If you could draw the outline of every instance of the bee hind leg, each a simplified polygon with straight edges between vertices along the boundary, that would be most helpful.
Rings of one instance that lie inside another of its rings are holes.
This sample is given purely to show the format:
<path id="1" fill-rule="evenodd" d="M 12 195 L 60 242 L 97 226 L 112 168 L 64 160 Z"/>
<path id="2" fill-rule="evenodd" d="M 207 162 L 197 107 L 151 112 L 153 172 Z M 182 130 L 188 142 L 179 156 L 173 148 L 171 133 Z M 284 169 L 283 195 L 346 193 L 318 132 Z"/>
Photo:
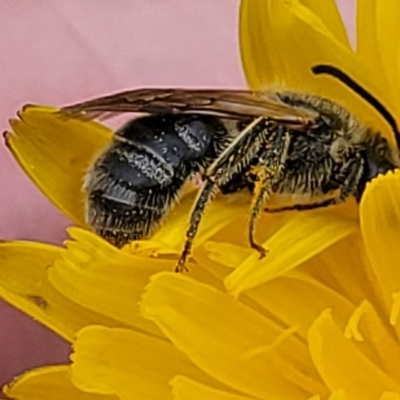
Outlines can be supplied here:
<path id="1" fill-rule="evenodd" d="M 268 251 L 262 246 L 256 242 L 254 237 L 256 220 L 260 213 L 264 202 L 268 200 L 272 192 L 271 181 L 271 175 L 268 170 L 265 166 L 260 166 L 255 168 L 256 170 L 255 172 L 253 168 L 252 174 L 256 177 L 255 181 L 252 205 L 251 210 L 249 223 L 248 230 L 248 238 L 251 249 L 252 248 L 259 252 L 260 255 L 259 260 L 265 257 Z"/>
<path id="2" fill-rule="evenodd" d="M 253 201 L 251 209 L 249 225 L 249 242 L 251 247 L 260 253 L 260 259 L 264 258 L 268 251 L 256 242 L 254 238 L 255 226 L 256 220 L 260 213 L 264 204 L 270 197 L 274 190 L 277 183 L 281 177 L 284 171 L 290 140 L 289 132 L 282 132 L 274 148 L 272 148 L 272 154 L 270 154 L 256 166 L 252 168 L 251 175 L 255 176 L 253 195 Z"/>
<path id="3" fill-rule="evenodd" d="M 197 233 L 201 218 L 205 208 L 211 199 L 216 193 L 218 191 L 218 187 L 215 181 L 211 178 L 207 177 L 199 193 L 195 202 L 195 205 L 191 213 L 190 222 L 189 227 L 186 233 L 186 238 L 185 245 L 177 264 L 175 268 L 175 272 L 187 272 L 189 271 L 185 264 L 191 252 L 192 246 L 193 241 Z"/>
<path id="4" fill-rule="evenodd" d="M 237 138 L 230 144 L 210 166 L 206 171 L 204 175 L 204 182 L 199 192 L 190 215 L 190 220 L 189 227 L 186 233 L 186 239 L 183 250 L 176 266 L 175 272 L 187 272 L 186 262 L 191 252 L 193 241 L 197 233 L 202 216 L 205 208 L 215 194 L 219 191 L 221 186 L 229 180 L 225 178 L 231 174 L 228 172 L 234 170 L 234 167 L 241 164 L 246 157 L 241 156 L 241 150 L 250 160 L 252 151 L 256 152 L 257 148 L 252 149 L 250 144 L 254 142 L 259 135 L 259 130 L 254 129 L 257 125 L 264 123 L 264 117 L 260 117 L 255 119 L 241 131 Z"/>

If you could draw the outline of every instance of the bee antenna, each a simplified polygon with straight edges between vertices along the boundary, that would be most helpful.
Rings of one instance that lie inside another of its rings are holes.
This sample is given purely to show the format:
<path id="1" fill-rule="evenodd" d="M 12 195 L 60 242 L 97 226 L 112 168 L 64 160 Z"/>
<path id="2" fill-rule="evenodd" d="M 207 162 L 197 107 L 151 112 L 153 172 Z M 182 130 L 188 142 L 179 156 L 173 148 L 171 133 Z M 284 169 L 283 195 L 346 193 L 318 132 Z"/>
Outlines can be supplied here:
<path id="1" fill-rule="evenodd" d="M 398 149 L 400 149 L 400 133 L 396 121 L 392 115 L 385 107 L 380 101 L 367 91 L 349 76 L 338 68 L 328 65 L 317 65 L 311 68 L 312 72 L 317 75 L 322 74 L 327 74 L 337 79 L 346 85 L 366 101 L 378 111 L 387 122 L 390 126 L 394 134 L 396 142 Z"/>

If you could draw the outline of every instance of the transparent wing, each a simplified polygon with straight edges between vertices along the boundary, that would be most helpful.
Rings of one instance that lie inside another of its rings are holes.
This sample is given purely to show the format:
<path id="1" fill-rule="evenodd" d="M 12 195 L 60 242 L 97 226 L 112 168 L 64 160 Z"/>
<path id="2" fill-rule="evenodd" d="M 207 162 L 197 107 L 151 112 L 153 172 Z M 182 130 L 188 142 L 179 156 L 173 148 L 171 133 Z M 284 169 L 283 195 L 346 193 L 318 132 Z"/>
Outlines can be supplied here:
<path id="1" fill-rule="evenodd" d="M 281 101 L 274 93 L 264 92 L 255 92 L 244 90 L 203 90 L 170 88 L 172 89 L 141 89 L 123 92 L 71 105 L 60 109 L 63 114 L 72 115 L 83 114 L 88 118 L 96 118 L 105 119 L 118 114 L 127 112 L 156 114 L 161 113 L 200 113 L 234 119 L 239 119 L 264 116 L 275 121 L 293 126 L 306 126 L 315 125 L 318 113 L 304 107 L 291 106 Z"/>

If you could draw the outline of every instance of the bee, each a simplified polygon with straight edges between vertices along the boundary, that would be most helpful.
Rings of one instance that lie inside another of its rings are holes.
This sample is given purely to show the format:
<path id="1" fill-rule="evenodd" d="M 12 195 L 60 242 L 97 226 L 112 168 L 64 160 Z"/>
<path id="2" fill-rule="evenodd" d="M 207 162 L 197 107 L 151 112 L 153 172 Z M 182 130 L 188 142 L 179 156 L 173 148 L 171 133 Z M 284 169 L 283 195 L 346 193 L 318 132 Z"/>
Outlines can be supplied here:
<path id="1" fill-rule="evenodd" d="M 86 219 L 94 231 L 116 246 L 121 247 L 128 242 L 148 237 L 159 225 L 176 203 L 185 184 L 197 174 L 202 174 L 202 183 L 192 208 L 184 247 L 176 267 L 177 272 L 187 271 L 186 265 L 205 207 L 219 191 L 225 194 L 249 188 L 253 198 L 249 215 L 248 242 L 263 258 L 267 252 L 255 239 L 255 223 L 261 211 L 276 212 L 291 210 L 309 210 L 338 204 L 353 196 L 359 201 L 367 183 L 378 175 L 399 167 L 400 134 L 394 119 L 381 103 L 347 75 L 332 66 L 321 65 L 313 68 L 314 74 L 329 74 L 348 86 L 379 111 L 393 129 L 398 148 L 390 145 L 382 135 L 363 125 L 344 108 L 329 100 L 317 96 L 294 92 L 260 92 L 235 90 L 138 89 L 95 99 L 62 108 L 61 112 L 70 116 L 81 114 L 88 118 L 105 118 L 122 113 L 141 113 L 145 115 L 132 120 L 115 132 L 112 142 L 93 162 L 87 172 L 84 184 L 86 195 Z M 270 209 L 264 208 L 271 196 L 271 194 L 308 195 L 310 202 Z"/>

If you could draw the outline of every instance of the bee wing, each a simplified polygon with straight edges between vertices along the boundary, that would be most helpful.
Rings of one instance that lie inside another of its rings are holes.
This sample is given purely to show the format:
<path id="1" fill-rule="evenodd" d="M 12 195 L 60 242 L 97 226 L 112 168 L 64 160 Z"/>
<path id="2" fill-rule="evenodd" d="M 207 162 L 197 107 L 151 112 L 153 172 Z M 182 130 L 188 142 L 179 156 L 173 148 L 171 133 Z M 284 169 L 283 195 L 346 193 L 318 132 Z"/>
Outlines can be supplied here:
<path id="1" fill-rule="evenodd" d="M 61 112 L 68 115 L 84 114 L 88 118 L 100 118 L 104 119 L 117 114 L 130 112 L 156 114 L 161 113 L 200 113 L 234 119 L 239 119 L 264 116 L 275 121 L 293 126 L 314 125 L 318 117 L 318 113 L 307 108 L 292 106 L 281 101 L 274 93 L 262 92 L 255 92 L 244 90 L 213 90 L 173 89 L 141 89 L 123 92 L 79 103 L 62 108 Z"/>

